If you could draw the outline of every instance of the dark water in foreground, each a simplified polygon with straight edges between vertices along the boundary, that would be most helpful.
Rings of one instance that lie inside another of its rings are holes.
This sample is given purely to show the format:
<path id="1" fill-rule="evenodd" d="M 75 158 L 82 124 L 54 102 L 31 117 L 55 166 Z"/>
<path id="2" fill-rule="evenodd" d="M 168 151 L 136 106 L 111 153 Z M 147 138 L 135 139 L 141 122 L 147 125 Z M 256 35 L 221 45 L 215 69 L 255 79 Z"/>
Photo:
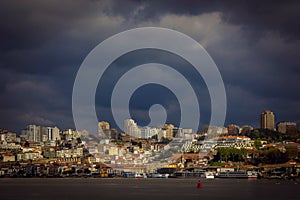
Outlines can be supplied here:
<path id="1" fill-rule="evenodd" d="M 273 200 L 277 199 L 296 200 L 300 200 L 300 184 L 294 181 L 272 180 L 222 179 L 207 180 L 201 179 L 203 185 L 202 189 L 197 189 L 197 179 L 108 179 L 61 178 L 63 179 L 31 178 L 25 179 L 2 178 L 0 181 L 0 200 L 13 199 L 49 199 L 53 200 L 62 199 L 84 199 L 88 200 L 97 199 L 120 199 L 124 200 L 129 199 L 152 199 L 156 200 L 160 199 L 171 200 L 179 199 L 183 200 L 196 199 L 239 199 L 243 200 L 268 199 Z"/>

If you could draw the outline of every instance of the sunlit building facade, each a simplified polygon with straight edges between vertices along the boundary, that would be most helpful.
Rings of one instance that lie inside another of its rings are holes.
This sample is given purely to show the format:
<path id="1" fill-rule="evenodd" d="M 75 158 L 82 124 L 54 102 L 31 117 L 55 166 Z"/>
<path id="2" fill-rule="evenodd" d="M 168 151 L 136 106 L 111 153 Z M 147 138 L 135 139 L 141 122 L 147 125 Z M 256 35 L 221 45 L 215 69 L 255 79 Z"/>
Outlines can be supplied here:
<path id="1" fill-rule="evenodd" d="M 260 118 L 260 127 L 261 129 L 265 129 L 274 130 L 275 120 L 275 118 L 274 113 L 269 110 L 265 110 L 261 113 Z"/>

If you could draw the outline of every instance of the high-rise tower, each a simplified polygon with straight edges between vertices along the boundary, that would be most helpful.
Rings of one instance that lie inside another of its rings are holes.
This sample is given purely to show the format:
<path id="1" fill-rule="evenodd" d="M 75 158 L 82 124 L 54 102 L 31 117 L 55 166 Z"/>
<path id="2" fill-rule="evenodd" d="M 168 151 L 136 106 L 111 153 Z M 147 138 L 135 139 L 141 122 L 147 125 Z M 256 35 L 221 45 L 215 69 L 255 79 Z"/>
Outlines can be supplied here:
<path id="1" fill-rule="evenodd" d="M 269 110 L 264 110 L 260 115 L 260 128 L 265 129 L 274 130 L 275 120 L 274 113 Z"/>
<path id="2" fill-rule="evenodd" d="M 125 120 L 124 121 L 124 132 L 129 135 L 136 138 L 141 138 L 141 131 L 136 122 L 132 119 L 127 119 Z"/>

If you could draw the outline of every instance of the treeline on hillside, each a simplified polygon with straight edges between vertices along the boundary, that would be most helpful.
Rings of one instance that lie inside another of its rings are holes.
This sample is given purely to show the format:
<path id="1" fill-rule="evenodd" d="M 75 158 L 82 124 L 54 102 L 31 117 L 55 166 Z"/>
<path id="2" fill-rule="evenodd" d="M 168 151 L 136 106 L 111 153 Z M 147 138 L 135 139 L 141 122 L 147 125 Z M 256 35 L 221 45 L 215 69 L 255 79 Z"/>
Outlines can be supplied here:
<path id="1" fill-rule="evenodd" d="M 245 162 L 247 157 L 247 150 L 243 148 L 239 149 L 235 148 L 229 148 L 219 147 L 221 148 L 217 148 L 217 153 L 214 157 L 214 161 L 217 161 L 222 162 L 222 161 L 226 162 L 230 161 L 235 162 Z"/>
<path id="2" fill-rule="evenodd" d="M 266 129 L 254 129 L 254 130 L 242 132 L 240 135 L 248 136 L 250 138 L 254 140 L 261 139 L 261 140 L 265 140 L 269 143 L 274 142 L 291 141 L 296 142 L 300 142 L 300 135 L 298 130 L 287 134 L 281 133 L 280 132 Z"/>
<path id="3" fill-rule="evenodd" d="M 242 162 L 250 164 L 258 165 L 260 163 L 273 164 L 284 163 L 291 159 L 298 160 L 299 160 L 299 152 L 296 147 L 287 147 L 285 151 L 282 151 L 276 148 L 272 147 L 270 147 L 266 149 L 262 149 L 253 151 L 249 151 L 243 148 L 239 149 L 235 148 L 226 148 L 223 147 L 215 149 L 218 151 L 214 157 L 213 162 Z"/>

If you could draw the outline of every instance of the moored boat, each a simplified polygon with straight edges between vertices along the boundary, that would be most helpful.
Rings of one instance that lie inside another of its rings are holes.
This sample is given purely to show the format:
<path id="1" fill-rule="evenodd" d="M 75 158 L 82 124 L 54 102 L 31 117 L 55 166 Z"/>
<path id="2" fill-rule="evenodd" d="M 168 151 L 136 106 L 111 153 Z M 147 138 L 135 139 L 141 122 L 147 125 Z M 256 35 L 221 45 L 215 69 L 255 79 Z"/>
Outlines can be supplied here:
<path id="1" fill-rule="evenodd" d="M 156 173 L 152 173 L 147 176 L 150 178 L 169 178 L 169 174 L 162 174 Z"/>
<path id="2" fill-rule="evenodd" d="M 217 177 L 220 178 L 248 178 L 248 175 L 246 171 L 230 171 L 226 172 L 221 172 L 217 174 Z"/>
<path id="3" fill-rule="evenodd" d="M 214 179 L 215 178 L 214 173 L 209 171 L 210 172 L 205 172 L 205 178 L 208 179 Z"/>
<path id="4" fill-rule="evenodd" d="M 174 173 L 173 173 L 172 177 L 175 178 L 196 178 L 205 177 L 205 172 L 176 172 Z"/>
<path id="5" fill-rule="evenodd" d="M 248 178 L 251 179 L 257 179 L 258 177 L 258 173 L 255 171 L 247 171 Z"/>

